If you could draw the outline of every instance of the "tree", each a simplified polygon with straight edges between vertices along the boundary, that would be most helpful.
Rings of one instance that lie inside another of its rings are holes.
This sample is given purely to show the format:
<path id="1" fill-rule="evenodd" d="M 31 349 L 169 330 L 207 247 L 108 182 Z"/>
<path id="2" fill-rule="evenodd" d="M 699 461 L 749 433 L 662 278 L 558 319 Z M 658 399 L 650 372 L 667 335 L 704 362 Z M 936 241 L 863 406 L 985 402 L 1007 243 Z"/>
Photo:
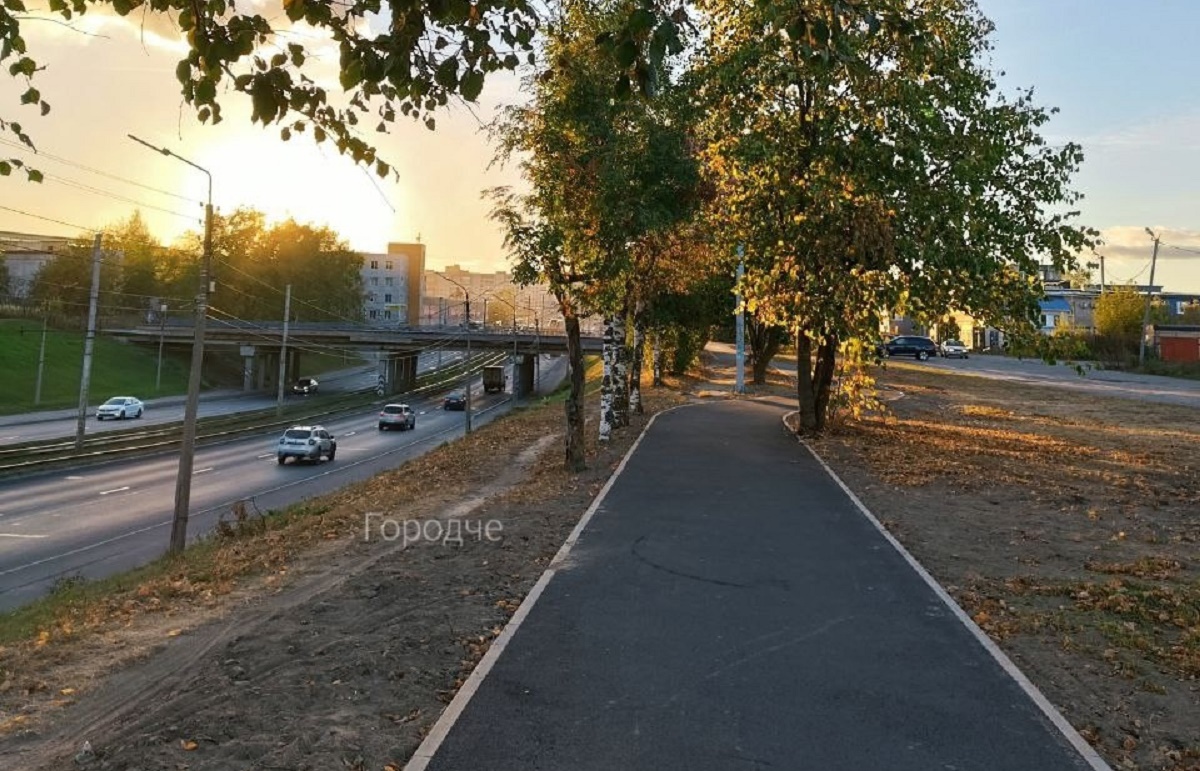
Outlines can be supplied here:
<path id="1" fill-rule="evenodd" d="M 520 154 L 522 172 L 533 192 L 519 197 L 506 190 L 493 191 L 496 218 L 505 227 L 519 282 L 545 281 L 560 303 L 569 335 L 578 333 L 578 315 L 598 311 L 623 320 L 634 309 L 635 257 L 641 239 L 669 229 L 689 212 L 696 173 L 686 142 L 685 126 L 671 122 L 670 83 L 651 75 L 657 84 L 654 99 L 614 92 L 613 83 L 624 69 L 622 55 L 595 45 L 597 40 L 618 39 L 630 6 L 624 3 L 609 6 L 580 3 L 569 6 L 547 35 L 545 60 L 554 64 L 527 82 L 534 96 L 532 105 L 510 108 L 496 127 L 501 162 Z M 614 391 L 624 380 L 608 358 L 602 386 L 600 432 L 602 440 L 621 422 Z M 568 421 L 582 420 L 582 379 L 568 403 Z M 582 456 L 573 453 L 571 446 L 577 425 L 568 425 L 568 467 L 581 468 Z M 625 335 L 614 330 L 618 352 L 626 347 Z M 660 44 L 677 52 L 681 46 L 664 41 Z"/>
<path id="2" fill-rule="evenodd" d="M 1191 302 L 1182 309 L 1179 319 L 1181 324 L 1190 325 L 1200 325 L 1200 303 L 1195 302 Z M 3 278 L 2 268 L 0 266 L 0 278 Z"/>
<path id="3" fill-rule="evenodd" d="M 0 299 L 7 299 L 10 295 L 12 291 L 10 284 L 10 275 L 4 254 L 0 251 Z"/>
<path id="4" fill-rule="evenodd" d="M 242 207 L 227 215 L 213 215 L 213 278 L 217 286 L 212 299 L 212 309 L 218 318 L 229 320 L 275 320 L 283 317 L 285 300 L 284 286 L 292 285 L 292 318 L 308 321 L 361 321 L 363 316 L 362 256 L 350 249 L 332 229 L 288 220 L 268 227 L 263 212 Z M 184 264 L 176 278 L 182 286 L 196 286 L 198 260 Z M 202 234 L 192 233 L 183 238 L 182 253 L 199 255 L 202 247 Z"/>
<path id="5" fill-rule="evenodd" d="M 1077 144 L 1049 147 L 1038 132 L 1050 114 L 1033 104 L 1029 92 L 1006 99 L 983 64 L 992 27 L 969 0 L 866 0 L 856 3 L 730 4 L 702 1 L 711 27 L 698 81 L 707 113 L 705 165 L 719 192 L 714 212 L 728 245 L 745 244 L 747 258 L 746 298 L 749 310 L 765 323 L 785 326 L 796 335 L 800 421 L 804 432 L 823 430 L 836 363 L 845 343 L 875 336 L 881 310 L 897 307 L 903 297 L 911 316 L 928 325 L 955 308 L 1007 327 L 1031 329 L 1040 288 L 1034 280 L 1040 261 L 1065 269 L 1091 236 L 1068 207 L 1078 199 L 1068 184 L 1082 157 Z"/>
<path id="6" fill-rule="evenodd" d="M 282 140 L 310 129 L 315 142 L 331 141 L 339 152 L 371 167 L 382 177 L 393 171 L 357 127 L 361 121 L 383 134 L 399 117 L 420 120 L 433 130 L 436 112 L 452 99 L 476 101 L 489 74 L 532 62 L 541 6 L 526 0 L 427 0 L 385 4 L 377 0 L 288 0 L 283 7 L 285 18 L 245 12 L 234 0 L 196 3 L 186 0 L 50 0 L 49 12 L 70 21 L 95 6 L 135 19 L 147 13 L 165 13 L 179 30 L 188 50 L 174 71 L 184 98 L 202 122 L 222 120 L 221 100 L 231 91 L 251 101 L 251 122 L 278 126 Z M 617 63 L 612 86 L 651 88 L 655 66 L 676 38 L 682 12 L 656 0 L 627 5 L 624 20 L 598 44 Z M 9 0 L 0 6 L 0 63 L 7 64 L 11 76 L 25 82 L 20 103 L 47 115 L 51 107 L 34 83 L 41 66 L 22 37 L 22 21 L 29 19 L 24 0 Z M 325 87 L 326 76 L 317 69 L 330 39 L 338 49 L 339 82 L 336 88 Z M 0 119 L 0 131 L 12 134 L 21 143 L 33 148 L 33 141 L 20 122 Z M 275 24 L 304 24 L 320 33 L 301 37 L 281 35 Z M 21 165 L 19 160 L 0 161 L 0 175 L 8 175 Z M 41 173 L 28 168 L 29 178 L 40 181 Z"/>
<path id="7" fill-rule="evenodd" d="M 1131 285 L 1114 287 L 1097 299 L 1094 309 L 1094 323 L 1098 334 L 1118 339 L 1137 341 L 1141 337 L 1145 306 L 1145 297 Z M 1152 303 L 1151 312 L 1151 324 L 1162 324 L 1167 322 L 1166 307 L 1160 303 Z"/>

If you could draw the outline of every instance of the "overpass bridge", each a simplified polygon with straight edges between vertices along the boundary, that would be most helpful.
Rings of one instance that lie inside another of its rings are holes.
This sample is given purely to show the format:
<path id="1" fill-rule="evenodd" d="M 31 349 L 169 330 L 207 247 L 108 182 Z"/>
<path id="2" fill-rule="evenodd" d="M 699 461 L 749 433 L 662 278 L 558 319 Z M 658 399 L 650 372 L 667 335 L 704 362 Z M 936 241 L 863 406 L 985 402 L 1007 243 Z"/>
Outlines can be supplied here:
<path id="1" fill-rule="evenodd" d="M 567 337 L 561 334 L 546 335 L 539 332 L 472 329 L 460 327 L 385 327 L 332 322 L 293 322 L 288 325 L 284 382 L 290 382 L 304 374 L 302 364 L 303 349 L 351 349 L 374 355 L 378 363 L 380 384 L 386 393 L 399 393 L 415 387 L 418 354 L 432 350 L 461 351 L 495 351 L 515 353 L 518 367 L 518 386 L 523 392 L 532 388 L 535 356 L 546 354 L 567 354 Z M 249 391 L 273 390 L 276 386 L 283 343 L 283 323 L 234 321 L 210 318 L 206 325 L 205 348 L 236 350 L 243 360 L 243 389 Z M 161 324 L 151 324 L 105 329 L 106 334 L 142 343 L 182 348 L 190 347 L 194 338 L 194 327 L 187 320 L 180 319 Z M 601 353 L 602 338 L 589 336 L 580 338 L 584 353 Z"/>

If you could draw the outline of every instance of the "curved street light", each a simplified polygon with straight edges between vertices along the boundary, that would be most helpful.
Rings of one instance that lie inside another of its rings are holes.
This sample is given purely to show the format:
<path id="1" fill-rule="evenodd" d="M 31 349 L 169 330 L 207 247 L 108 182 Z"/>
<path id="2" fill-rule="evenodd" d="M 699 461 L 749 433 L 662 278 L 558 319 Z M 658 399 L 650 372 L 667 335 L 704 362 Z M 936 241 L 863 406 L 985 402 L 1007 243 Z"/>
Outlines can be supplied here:
<path id="1" fill-rule="evenodd" d="M 185 548 L 190 504 L 191 483 L 194 461 L 199 395 L 201 385 L 208 301 L 210 287 L 212 244 L 212 176 L 208 170 L 168 149 L 155 146 L 129 133 L 129 138 L 163 155 L 172 157 L 204 173 L 208 180 L 208 192 L 205 210 L 205 229 L 199 291 L 197 298 L 191 365 L 185 408 L 174 504 L 174 512 L 168 553 L 179 553 Z"/>

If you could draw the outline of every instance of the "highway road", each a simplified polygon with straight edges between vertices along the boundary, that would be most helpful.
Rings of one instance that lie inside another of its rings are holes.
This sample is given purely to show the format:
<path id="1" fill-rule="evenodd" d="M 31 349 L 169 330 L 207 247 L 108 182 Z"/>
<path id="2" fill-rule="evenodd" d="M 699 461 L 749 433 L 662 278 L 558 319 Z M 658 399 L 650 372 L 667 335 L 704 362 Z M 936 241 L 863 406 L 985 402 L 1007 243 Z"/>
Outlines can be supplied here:
<path id="1" fill-rule="evenodd" d="M 178 458 L 173 454 L 93 466 L 0 483 L 0 611 L 15 608 L 45 594 L 63 577 L 102 578 L 146 563 L 164 554 L 170 532 Z M 279 432 L 196 449 L 188 536 L 193 540 L 212 531 L 220 517 L 236 501 L 247 500 L 259 511 L 278 509 L 370 477 L 397 466 L 464 432 L 464 412 L 443 412 L 440 395 L 408 401 L 418 413 L 416 430 L 378 432 L 376 409 L 324 423 L 338 441 L 336 461 L 278 466 L 274 450 Z M 478 379 L 471 390 L 476 424 L 481 424 L 510 409 L 509 394 L 485 395 Z M 566 357 L 542 360 L 541 379 L 543 393 L 551 390 L 566 377 Z"/>
<path id="2" fill-rule="evenodd" d="M 0 417 L 0 444 L 37 441 L 74 437 L 77 425 L 77 413 L 71 409 Z M 184 413 L 184 396 L 150 401 L 153 395 L 144 393 L 128 394 L 149 402 L 141 419 L 96 421 L 95 406 L 114 394 L 101 395 L 88 410 L 85 431 L 88 436 L 107 431 L 181 421 Z M 244 395 L 237 391 L 224 391 L 202 395 L 198 413 L 200 418 L 272 408 L 276 405 L 276 396 L 260 394 Z M 321 394 L 350 392 L 374 386 L 377 380 L 376 365 L 370 364 L 318 376 Z M 446 352 L 443 357 L 433 351 L 420 355 L 418 373 L 426 373 L 440 366 L 448 366 L 463 358 L 459 352 Z M 307 397 L 287 394 L 284 399 L 289 402 Z"/>

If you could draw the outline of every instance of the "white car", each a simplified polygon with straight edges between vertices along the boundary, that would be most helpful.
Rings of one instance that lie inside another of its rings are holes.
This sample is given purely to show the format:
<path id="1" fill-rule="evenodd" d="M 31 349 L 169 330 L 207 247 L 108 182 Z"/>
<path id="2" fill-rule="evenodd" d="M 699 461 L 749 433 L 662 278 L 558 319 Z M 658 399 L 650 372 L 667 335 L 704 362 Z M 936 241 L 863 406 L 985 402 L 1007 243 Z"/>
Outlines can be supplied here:
<path id="1" fill-rule="evenodd" d="M 284 465 L 289 457 L 299 461 L 319 462 L 323 455 L 332 463 L 336 455 L 337 443 L 329 431 L 320 425 L 304 426 L 297 425 L 287 429 L 278 441 L 276 452 L 278 465 Z"/>
<path id="2" fill-rule="evenodd" d="M 96 416 L 97 420 L 103 420 L 107 418 L 117 419 L 140 418 L 144 411 L 144 403 L 137 398 L 128 396 L 121 396 L 111 398 L 97 408 Z"/>
<path id="3" fill-rule="evenodd" d="M 379 431 L 389 430 L 394 427 L 404 430 L 415 430 L 416 414 L 408 404 L 395 403 L 385 405 L 380 412 L 378 418 L 378 427 Z"/>
<path id="4" fill-rule="evenodd" d="M 941 343 L 939 347 L 939 352 L 942 357 L 949 358 L 961 358 L 965 359 L 969 358 L 969 350 L 961 341 L 955 340 L 946 340 Z"/>

